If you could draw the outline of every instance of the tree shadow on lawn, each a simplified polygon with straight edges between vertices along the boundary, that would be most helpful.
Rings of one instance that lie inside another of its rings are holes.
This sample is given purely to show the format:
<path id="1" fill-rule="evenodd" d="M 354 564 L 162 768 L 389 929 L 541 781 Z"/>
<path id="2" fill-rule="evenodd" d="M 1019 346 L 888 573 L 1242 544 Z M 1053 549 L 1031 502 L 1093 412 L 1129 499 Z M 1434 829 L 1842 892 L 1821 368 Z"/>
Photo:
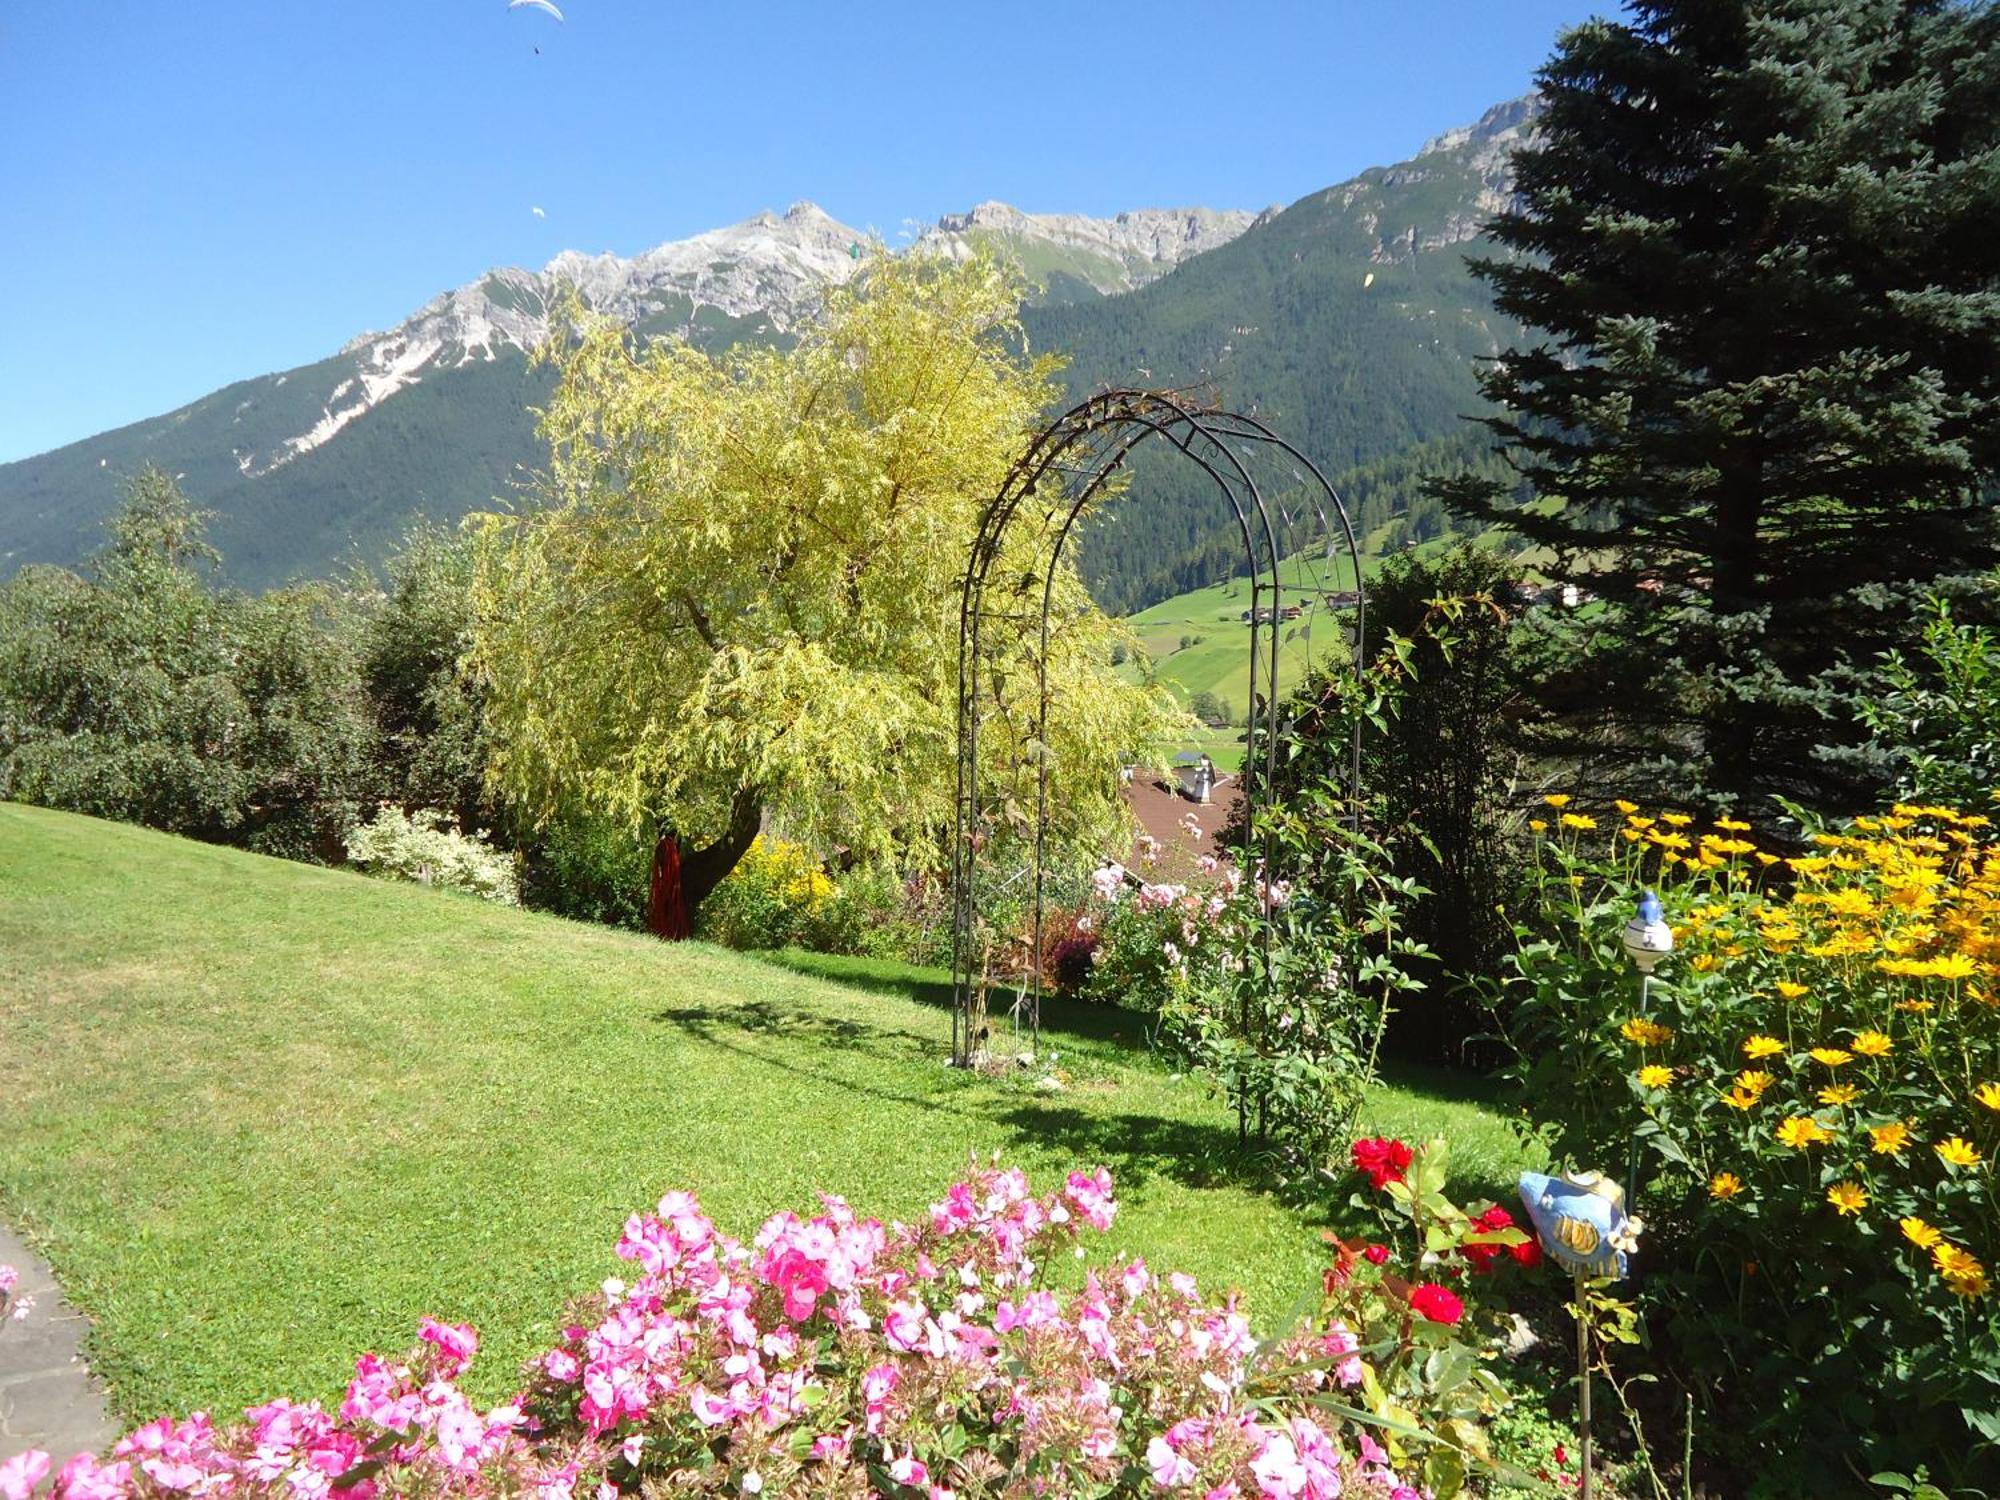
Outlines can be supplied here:
<path id="1" fill-rule="evenodd" d="M 995 1144 L 1053 1150 L 1081 1166 L 1106 1164 L 1120 1183 L 1133 1189 L 1159 1177 L 1199 1190 L 1229 1184 L 1262 1191 L 1274 1186 L 1269 1170 L 1255 1155 L 1240 1149 L 1233 1128 L 1133 1111 L 1095 1111 L 1016 1093 L 1003 1079 L 948 1071 L 933 1042 L 914 1033 L 763 1000 L 720 1005 L 698 1004 L 659 1010 L 651 1019 L 732 1054 L 833 1089 L 997 1126 L 1005 1135 Z M 830 1062 L 842 1058 L 904 1066 L 936 1066 L 942 1086 L 963 1088 L 957 1099 L 944 1099 L 859 1081 L 851 1072 L 799 1062 L 752 1043 L 751 1038 L 795 1040 L 826 1051 Z"/>
<path id="2" fill-rule="evenodd" d="M 734 1038 L 733 1034 L 801 1041 L 839 1056 L 852 1057 L 858 1054 L 878 1062 L 920 1064 L 935 1051 L 919 1035 L 761 1000 L 720 1005 L 700 1004 L 669 1008 L 655 1013 L 650 1020 L 675 1027 L 698 1040 L 754 1062 L 835 1088 L 921 1109 L 975 1118 L 971 1112 L 917 1093 L 881 1088 L 832 1071 L 805 1066 Z M 937 1055 L 935 1065 L 943 1072 L 945 1058 Z"/>
<path id="3" fill-rule="evenodd" d="M 859 989 L 891 994 L 928 1007 L 949 1011 L 954 995 L 949 972 L 890 960 L 875 960 L 794 949 L 760 950 L 747 955 L 787 971 Z M 1041 1030 L 1045 1033 L 1143 1048 L 1149 1044 L 1147 1018 L 1141 1014 L 1111 1006 L 1086 1004 L 1046 993 L 1042 998 Z M 992 1014 L 1005 1014 L 996 995 Z"/>

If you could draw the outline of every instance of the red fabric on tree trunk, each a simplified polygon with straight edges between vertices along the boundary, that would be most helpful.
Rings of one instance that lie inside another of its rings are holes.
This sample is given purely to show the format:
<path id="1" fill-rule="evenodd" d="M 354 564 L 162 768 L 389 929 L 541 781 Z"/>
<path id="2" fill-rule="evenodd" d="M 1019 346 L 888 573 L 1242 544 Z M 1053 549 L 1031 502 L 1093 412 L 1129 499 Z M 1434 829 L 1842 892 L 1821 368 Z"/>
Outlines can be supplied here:
<path id="1" fill-rule="evenodd" d="M 691 927 L 683 894 L 678 843 L 672 834 L 661 836 L 656 846 L 647 911 L 647 923 L 650 930 L 665 941 L 685 940 L 691 936 Z"/>

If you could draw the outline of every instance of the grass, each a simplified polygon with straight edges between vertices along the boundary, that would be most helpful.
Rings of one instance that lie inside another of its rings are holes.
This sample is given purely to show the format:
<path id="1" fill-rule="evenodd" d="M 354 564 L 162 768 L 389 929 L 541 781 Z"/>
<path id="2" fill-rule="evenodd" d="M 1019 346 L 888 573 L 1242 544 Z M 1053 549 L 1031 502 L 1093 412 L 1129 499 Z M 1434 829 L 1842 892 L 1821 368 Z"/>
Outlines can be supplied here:
<path id="1" fill-rule="evenodd" d="M 1175 1077 L 1142 1050 L 1139 1018 L 1111 1011 L 1053 1012 L 1045 1040 L 1073 1081 L 1064 1094 L 1037 1094 L 1028 1079 L 974 1078 L 943 1067 L 949 1025 L 937 974 L 905 967 L 789 954 L 766 959 L 610 931 L 58 813 L 0 803 L 0 1211 L 45 1251 L 73 1301 L 93 1319 L 92 1357 L 126 1418 L 204 1406 L 222 1412 L 273 1394 L 336 1395 L 358 1350 L 403 1348 L 424 1312 L 478 1324 L 485 1393 L 497 1396 L 548 1331 L 565 1296 L 621 1268 L 609 1251 L 624 1216 L 673 1185 L 693 1188 L 727 1229 L 746 1235 L 773 1209 L 808 1207 L 821 1187 L 885 1217 L 918 1213 L 973 1151 L 1000 1151 L 1044 1182 L 1074 1164 L 1105 1162 L 1118 1178 L 1125 1211 L 1107 1244 L 1242 1290 L 1272 1319 L 1312 1285 L 1319 1263 L 1317 1225 L 1244 1181 L 1228 1116 L 1195 1080 Z M 1462 1184 L 1499 1190 L 1521 1163 L 1509 1130 L 1456 1080 L 1436 1075 L 1383 1088 L 1370 1116 L 1382 1129 L 1452 1135 Z"/>
<path id="2" fill-rule="evenodd" d="M 1249 580 L 1239 577 L 1176 595 L 1126 617 L 1156 680 L 1170 687 L 1185 707 L 1198 692 L 1215 692 L 1239 726 L 1248 714 L 1250 701 L 1249 623 L 1241 617 L 1252 606 Z M 1350 615 L 1318 605 L 1296 620 L 1281 623 L 1279 631 L 1279 695 L 1294 687 L 1310 666 L 1346 660 L 1350 652 L 1345 630 Z M 1279 569 L 1284 604 L 1302 604 L 1321 593 L 1354 587 L 1354 568 L 1344 554 L 1330 559 L 1301 553 L 1286 560 Z M 1240 727 L 1226 731 L 1210 730 L 1172 748 L 1209 753 L 1225 773 L 1241 769 Z M 1380 568 L 1387 526 L 1362 539 L 1364 576 L 1371 576 Z M 1136 661 L 1126 668 L 1126 675 L 1136 681 L 1144 668 Z M 1188 637 L 1200 638 L 1183 647 L 1180 642 Z"/>

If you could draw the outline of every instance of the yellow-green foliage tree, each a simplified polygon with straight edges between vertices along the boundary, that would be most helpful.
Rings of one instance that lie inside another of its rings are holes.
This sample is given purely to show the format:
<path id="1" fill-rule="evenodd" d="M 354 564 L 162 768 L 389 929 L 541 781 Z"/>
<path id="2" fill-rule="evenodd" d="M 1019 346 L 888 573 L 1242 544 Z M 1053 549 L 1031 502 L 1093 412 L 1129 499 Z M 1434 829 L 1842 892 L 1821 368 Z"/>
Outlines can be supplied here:
<path id="1" fill-rule="evenodd" d="M 481 521 L 474 662 L 488 684 L 496 780 L 511 799 L 539 814 L 579 808 L 681 837 L 691 904 L 725 875 L 766 819 L 826 852 L 922 867 L 939 864 L 953 809 L 959 582 L 980 514 L 1052 399 L 1057 361 L 1025 352 L 1015 319 L 1022 286 L 995 261 L 880 256 L 788 350 L 740 348 L 718 358 L 678 343 L 638 348 L 621 328 L 592 321 L 554 353 L 561 378 L 541 425 L 552 454 L 539 507 Z M 1094 607 L 1067 561 L 1057 572 L 1049 669 L 1053 706 L 1046 750 L 1034 741 L 1028 675 L 1003 669 L 1037 647 L 1038 620 L 1023 618 L 1000 650 L 1002 699 L 981 734 L 1000 800 L 1017 791 L 1036 754 L 1053 756 L 1055 837 L 1077 849 L 1104 848 L 1121 828 L 1115 757 L 1160 742 L 1177 715 L 1163 691 L 1121 683 L 1106 664 L 1119 627 Z M 1026 525 L 996 578 L 1033 570 L 1044 536 Z"/>

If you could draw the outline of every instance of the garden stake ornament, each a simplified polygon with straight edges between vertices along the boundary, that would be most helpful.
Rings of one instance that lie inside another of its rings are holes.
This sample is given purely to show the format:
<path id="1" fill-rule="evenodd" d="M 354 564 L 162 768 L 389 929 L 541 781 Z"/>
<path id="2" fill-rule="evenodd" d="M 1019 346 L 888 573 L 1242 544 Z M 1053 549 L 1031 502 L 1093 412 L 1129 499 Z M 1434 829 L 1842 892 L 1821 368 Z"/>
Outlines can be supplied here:
<path id="1" fill-rule="evenodd" d="M 1627 955 L 1638 968 L 1642 977 L 1638 1016 L 1645 1019 L 1650 1014 L 1650 989 L 1653 971 L 1662 958 L 1670 954 L 1674 945 L 1672 929 L 1665 920 L 1663 907 L 1654 891 L 1646 888 L 1634 916 L 1621 931 L 1622 945 Z M 1638 1188 L 1637 1159 L 1638 1145 L 1635 1137 L 1629 1146 L 1626 1180 L 1636 1193 Z"/>
<path id="2" fill-rule="evenodd" d="M 1579 1398 L 1578 1419 L 1580 1500 L 1589 1500 L 1591 1488 L 1592 1442 L 1590 1363 L 1590 1327 L 1586 1290 L 1589 1279 L 1622 1279 L 1628 1271 L 1628 1256 L 1636 1252 L 1642 1221 L 1626 1213 L 1622 1188 L 1599 1172 L 1578 1170 L 1559 1177 L 1525 1171 L 1519 1179 L 1520 1198 L 1546 1254 L 1572 1273 L 1577 1327 Z M 1657 914 L 1658 904 L 1649 891 L 1647 902 Z"/>

